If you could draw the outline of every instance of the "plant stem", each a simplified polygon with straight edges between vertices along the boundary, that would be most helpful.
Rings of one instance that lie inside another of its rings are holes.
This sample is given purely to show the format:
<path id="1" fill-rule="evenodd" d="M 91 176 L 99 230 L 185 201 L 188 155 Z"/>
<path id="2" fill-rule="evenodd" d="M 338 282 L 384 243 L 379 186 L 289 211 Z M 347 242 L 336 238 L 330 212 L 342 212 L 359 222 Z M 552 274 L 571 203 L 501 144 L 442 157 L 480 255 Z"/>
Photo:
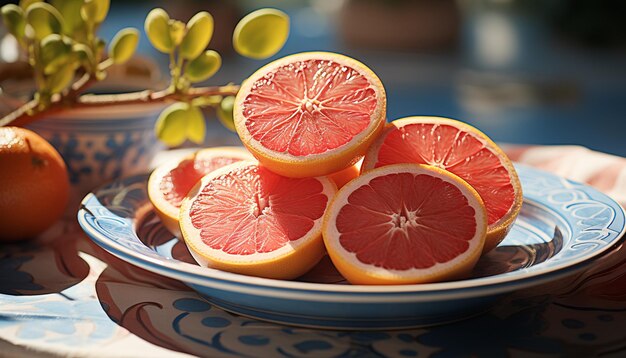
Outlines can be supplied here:
<path id="1" fill-rule="evenodd" d="M 96 66 L 99 71 L 104 71 L 106 70 L 113 65 L 114 65 L 113 59 L 109 58 L 108 58 Z"/>
<path id="2" fill-rule="evenodd" d="M 92 75 L 96 75 L 98 65 L 100 62 L 100 54 L 97 48 L 97 38 L 95 34 L 95 24 L 91 21 L 86 21 L 87 31 L 87 46 L 91 49 L 93 56 L 93 61 L 90 65 L 89 71 Z"/>
<path id="3" fill-rule="evenodd" d="M 36 84 L 38 91 L 42 92 L 45 86 L 45 82 L 43 74 L 43 70 L 41 67 L 41 62 L 39 59 L 40 53 L 39 48 L 39 44 L 33 41 L 31 49 L 29 56 L 33 56 L 33 70 Z"/>
<path id="4" fill-rule="evenodd" d="M 43 117 L 67 110 L 85 108 L 96 108 L 117 105 L 126 105 L 170 102 L 185 99 L 191 99 L 199 97 L 218 95 L 224 96 L 235 95 L 239 89 L 239 85 L 214 86 L 191 88 L 183 94 L 173 91 L 169 88 L 157 91 L 149 90 L 121 94 L 103 95 L 96 95 L 90 94 L 79 96 L 75 95 L 91 84 L 93 80 L 90 75 L 86 74 L 74 84 L 70 90 L 62 95 L 54 96 L 49 106 L 40 111 L 36 111 L 37 103 L 34 99 L 0 119 L 0 127 L 10 125 L 23 126 Z"/>
<path id="5" fill-rule="evenodd" d="M 177 91 L 181 91 L 183 86 L 181 86 L 181 82 L 183 67 L 183 63 L 184 59 L 183 58 L 180 54 L 180 52 L 179 51 L 178 56 L 176 63 L 177 75 L 177 76 L 175 84 L 175 87 Z"/>
<path id="6" fill-rule="evenodd" d="M 177 66 L 177 61 L 175 51 L 174 49 L 170 54 L 170 65 L 169 63 L 170 70 L 170 74 L 171 78 L 170 89 L 175 92 L 178 87 L 178 81 L 180 73 L 180 69 Z"/>

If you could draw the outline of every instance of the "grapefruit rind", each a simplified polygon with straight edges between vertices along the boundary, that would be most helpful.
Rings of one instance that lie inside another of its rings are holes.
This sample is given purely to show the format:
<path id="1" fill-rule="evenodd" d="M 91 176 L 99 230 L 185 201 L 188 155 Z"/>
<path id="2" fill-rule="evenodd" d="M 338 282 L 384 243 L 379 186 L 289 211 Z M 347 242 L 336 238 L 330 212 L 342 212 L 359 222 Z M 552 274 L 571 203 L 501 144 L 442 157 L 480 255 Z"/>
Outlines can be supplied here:
<path id="1" fill-rule="evenodd" d="M 206 175 L 200 180 L 183 201 L 179 214 L 179 219 L 182 236 L 194 259 L 202 266 L 246 275 L 285 280 L 295 279 L 310 270 L 325 255 L 325 248 L 321 234 L 323 215 L 317 219 L 311 229 L 299 239 L 291 241 L 286 245 L 274 251 L 267 253 L 257 253 L 246 255 L 233 255 L 207 246 L 201 239 L 200 232 L 192 223 L 189 213 L 191 205 L 203 187 L 212 180 L 232 171 L 249 166 L 258 166 L 257 161 L 242 161 L 225 166 Z M 323 177 L 317 177 L 323 188 L 322 192 L 327 198 L 326 209 L 337 190 L 335 185 L 330 179 Z"/>
<path id="2" fill-rule="evenodd" d="M 487 253 L 496 247 L 506 236 L 511 229 L 521 209 L 523 198 L 521 183 L 514 167 L 511 161 L 501 148 L 486 135 L 481 131 L 470 125 L 457 120 L 442 117 L 414 116 L 395 120 L 387 124 L 382 133 L 370 147 L 366 155 L 361 169 L 362 173 L 375 167 L 378 157 L 379 150 L 389 132 L 397 128 L 410 124 L 441 124 L 453 126 L 463 131 L 474 134 L 476 139 L 480 141 L 499 158 L 501 163 L 506 169 L 509 174 L 510 180 L 515 192 L 514 202 L 507 213 L 500 220 L 488 226 L 487 236 L 484 248 L 482 253 Z"/>
<path id="3" fill-rule="evenodd" d="M 347 183 L 360 175 L 360 163 L 355 164 L 350 166 L 338 172 L 328 175 L 328 178 L 332 180 L 336 185 L 339 190 L 342 187 Z"/>
<path id="4" fill-rule="evenodd" d="M 264 166 L 278 174 L 289 177 L 312 177 L 326 175 L 337 172 L 357 163 L 365 154 L 368 148 L 384 129 L 387 102 L 385 90 L 381 80 L 367 67 L 359 61 L 337 53 L 321 52 L 306 52 L 287 56 L 266 65 L 255 72 L 243 83 L 235 99 L 233 115 L 236 130 L 244 145 Z M 353 137 L 350 141 L 337 148 L 322 153 L 297 156 L 287 153 L 283 153 L 266 148 L 258 141 L 252 137 L 245 124 L 246 118 L 243 113 L 243 103 L 251 90 L 256 81 L 290 63 L 307 60 L 324 60 L 333 61 L 352 68 L 364 76 L 369 82 L 377 97 L 377 105 L 370 117 L 370 122 L 367 128 Z"/>
<path id="5" fill-rule="evenodd" d="M 179 160 L 166 162 L 155 169 L 151 174 L 148 180 L 148 196 L 159 218 L 168 231 L 178 237 L 181 237 L 181 233 L 178 218 L 180 210 L 165 199 L 160 190 L 160 184 L 164 177 L 180 165 L 180 163 L 186 160 L 191 160 L 197 157 L 228 157 L 237 158 L 241 160 L 250 160 L 255 159 L 242 147 L 212 147 L 199 150 L 195 152 L 185 156 Z"/>
<path id="6" fill-rule="evenodd" d="M 383 285 L 428 283 L 461 278 L 469 274 L 480 257 L 484 246 L 487 229 L 487 215 L 483 202 L 476 190 L 456 175 L 436 167 L 419 164 L 394 164 L 366 171 L 340 189 L 333 199 L 324 217 L 323 228 L 323 238 L 331 260 L 340 273 L 351 283 L 369 285 L 376 284 Z M 373 265 L 363 263 L 357 259 L 356 254 L 348 251 L 339 243 L 340 234 L 336 226 L 337 217 L 340 211 L 348 202 L 348 198 L 356 189 L 368 184 L 372 179 L 394 173 L 411 173 L 416 175 L 424 174 L 436 177 L 457 187 L 464 195 L 475 212 L 476 230 L 467 250 L 452 260 L 444 263 L 438 263 L 434 266 L 424 269 L 394 270 L 377 267 Z"/>

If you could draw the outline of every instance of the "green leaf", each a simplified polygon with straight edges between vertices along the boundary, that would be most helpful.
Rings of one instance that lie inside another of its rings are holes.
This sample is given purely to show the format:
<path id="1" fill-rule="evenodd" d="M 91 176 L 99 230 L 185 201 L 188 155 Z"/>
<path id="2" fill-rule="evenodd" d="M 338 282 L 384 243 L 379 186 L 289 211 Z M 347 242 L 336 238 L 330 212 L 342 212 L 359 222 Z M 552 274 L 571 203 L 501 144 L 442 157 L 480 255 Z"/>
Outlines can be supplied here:
<path id="1" fill-rule="evenodd" d="M 71 66 L 62 66 L 55 72 L 50 75 L 47 79 L 48 84 L 51 94 L 62 92 L 67 86 L 69 86 L 74 78 L 75 67 Z"/>
<path id="2" fill-rule="evenodd" d="M 204 140 L 206 132 L 206 125 L 204 117 L 200 109 L 194 106 L 190 106 L 188 111 L 187 136 L 189 140 L 197 144 L 201 144 Z"/>
<path id="3" fill-rule="evenodd" d="M 23 40 L 26 25 L 25 20 L 24 11 L 18 6 L 14 4 L 7 4 L 1 8 L 2 18 L 5 25 L 8 31 L 19 41 Z"/>
<path id="4" fill-rule="evenodd" d="M 211 77 L 218 71 L 221 66 L 222 61 L 219 53 L 213 50 L 207 50 L 185 65 L 184 76 L 191 82 L 201 82 Z"/>
<path id="5" fill-rule="evenodd" d="M 181 145 L 187 139 L 187 119 L 189 115 L 190 106 L 186 103 L 181 102 L 177 102 L 166 108 L 159 116 L 156 123 L 155 128 L 157 138 L 169 146 L 172 147 Z"/>
<path id="6" fill-rule="evenodd" d="M 94 61 L 93 53 L 91 49 L 87 46 L 79 43 L 72 46 L 72 50 L 75 55 L 78 59 L 80 63 L 88 70 Z"/>
<path id="7" fill-rule="evenodd" d="M 145 32 L 152 45 L 159 51 L 165 53 L 169 53 L 173 51 L 174 47 L 170 33 L 169 22 L 170 18 L 166 11 L 160 8 L 154 8 L 147 16 L 144 25 Z"/>
<path id="8" fill-rule="evenodd" d="M 235 96 L 226 96 L 222 101 L 219 106 L 216 110 L 217 116 L 219 120 L 225 127 L 234 132 L 236 132 L 233 115 L 233 109 L 235 100 Z"/>
<path id="9" fill-rule="evenodd" d="M 50 34 L 43 39 L 40 44 L 41 52 L 41 61 L 44 66 L 44 74 L 49 75 L 57 71 L 62 66 L 66 64 L 70 59 L 70 55 L 72 51 L 72 47 L 71 40 L 68 38 L 58 34 Z"/>
<path id="10" fill-rule="evenodd" d="M 113 62 L 117 64 L 124 63 L 130 59 L 136 50 L 139 39 L 139 31 L 133 28 L 126 28 L 119 31 L 112 40 L 109 47 L 109 55 Z"/>
<path id="11" fill-rule="evenodd" d="M 186 26 L 186 33 L 180 45 L 180 53 L 183 58 L 190 60 L 194 59 L 200 55 L 207 47 L 212 37 L 214 28 L 214 21 L 212 16 L 207 12 L 203 11 L 198 13 L 190 19 Z"/>
<path id="12" fill-rule="evenodd" d="M 43 2 L 43 0 L 20 0 L 19 2 L 19 6 L 25 11 L 27 10 L 30 5 L 36 3 Z"/>
<path id="13" fill-rule="evenodd" d="M 274 55 L 284 46 L 289 34 L 289 18 L 284 12 L 274 9 L 260 9 L 249 14 L 242 19 L 237 25 L 233 33 L 233 45 L 235 50 L 240 54 L 247 57 L 255 59 L 263 59 Z"/>
<path id="14" fill-rule="evenodd" d="M 85 27 L 85 23 L 81 15 L 81 8 L 84 3 L 84 0 L 51 0 L 51 4 L 57 9 L 62 16 L 64 21 L 63 24 L 63 33 L 70 36 L 74 35 L 84 37 L 84 35 L 80 36 L 86 31 Z"/>
<path id="15" fill-rule="evenodd" d="M 53 33 L 61 33 L 63 19 L 60 13 L 53 7 L 49 4 L 41 2 L 37 2 L 29 6 L 26 12 L 26 23 L 32 28 L 35 39 L 40 40 Z"/>
<path id="16" fill-rule="evenodd" d="M 85 0 L 81 8 L 80 13 L 82 19 L 86 22 L 90 22 L 96 24 L 102 23 L 105 19 L 108 13 L 110 5 L 110 0 Z"/>

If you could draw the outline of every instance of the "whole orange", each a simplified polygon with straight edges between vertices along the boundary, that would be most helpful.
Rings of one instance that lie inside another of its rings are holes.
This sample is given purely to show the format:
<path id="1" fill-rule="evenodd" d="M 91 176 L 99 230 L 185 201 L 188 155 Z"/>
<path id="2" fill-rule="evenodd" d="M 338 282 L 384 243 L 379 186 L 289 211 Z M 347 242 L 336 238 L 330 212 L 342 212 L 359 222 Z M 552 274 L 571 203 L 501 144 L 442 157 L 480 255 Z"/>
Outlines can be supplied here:
<path id="1" fill-rule="evenodd" d="M 44 231 L 60 218 L 66 208 L 69 191 L 69 183 L 67 171 L 65 164 L 59 153 L 43 138 L 30 130 L 14 127 L 0 127 L 0 241 L 14 241 L 34 237 Z"/>

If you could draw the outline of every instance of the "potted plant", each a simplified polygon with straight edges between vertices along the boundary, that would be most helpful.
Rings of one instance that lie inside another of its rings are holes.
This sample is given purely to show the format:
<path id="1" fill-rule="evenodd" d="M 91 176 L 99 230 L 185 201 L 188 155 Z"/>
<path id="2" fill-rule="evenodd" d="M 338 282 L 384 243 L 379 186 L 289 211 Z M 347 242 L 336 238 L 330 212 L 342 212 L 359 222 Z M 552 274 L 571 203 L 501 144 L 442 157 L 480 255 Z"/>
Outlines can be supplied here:
<path id="1" fill-rule="evenodd" d="M 71 182 L 75 188 L 71 202 L 76 203 L 88 189 L 113 178 L 146 170 L 153 154 L 160 149 L 160 145 L 177 146 L 188 140 L 201 144 L 207 127 L 200 108 L 214 107 L 223 123 L 232 127 L 232 97 L 240 87 L 235 84 L 200 87 L 193 85 L 211 78 L 221 66 L 220 53 L 207 48 L 211 40 L 214 22 L 210 13 L 201 10 L 185 23 L 171 18 L 164 9 L 157 8 L 150 11 L 145 20 L 145 32 L 153 47 L 169 56 L 170 77 L 168 83 L 159 88 L 153 72 L 146 70 L 145 63 L 133 58 L 139 39 L 139 30 L 132 28 L 121 29 L 107 45 L 98 35 L 98 29 L 108 14 L 110 0 L 53 0 L 49 2 L 22 0 L 19 5 L 9 4 L 1 8 L 4 25 L 16 41 L 29 64 L 35 90 L 30 100 L 18 102 L 3 94 L 3 103 L 14 108 L 0 119 L 0 126 L 29 126 L 55 146 L 66 162 Z M 274 9 L 261 9 L 248 14 L 237 25 L 233 34 L 233 47 L 241 55 L 258 59 L 270 57 L 282 48 L 288 36 L 289 20 L 286 14 Z M 103 86 L 111 88 L 111 84 L 122 85 L 126 92 L 98 94 L 97 90 Z M 141 85 L 134 91 L 128 93 L 129 83 Z"/>

